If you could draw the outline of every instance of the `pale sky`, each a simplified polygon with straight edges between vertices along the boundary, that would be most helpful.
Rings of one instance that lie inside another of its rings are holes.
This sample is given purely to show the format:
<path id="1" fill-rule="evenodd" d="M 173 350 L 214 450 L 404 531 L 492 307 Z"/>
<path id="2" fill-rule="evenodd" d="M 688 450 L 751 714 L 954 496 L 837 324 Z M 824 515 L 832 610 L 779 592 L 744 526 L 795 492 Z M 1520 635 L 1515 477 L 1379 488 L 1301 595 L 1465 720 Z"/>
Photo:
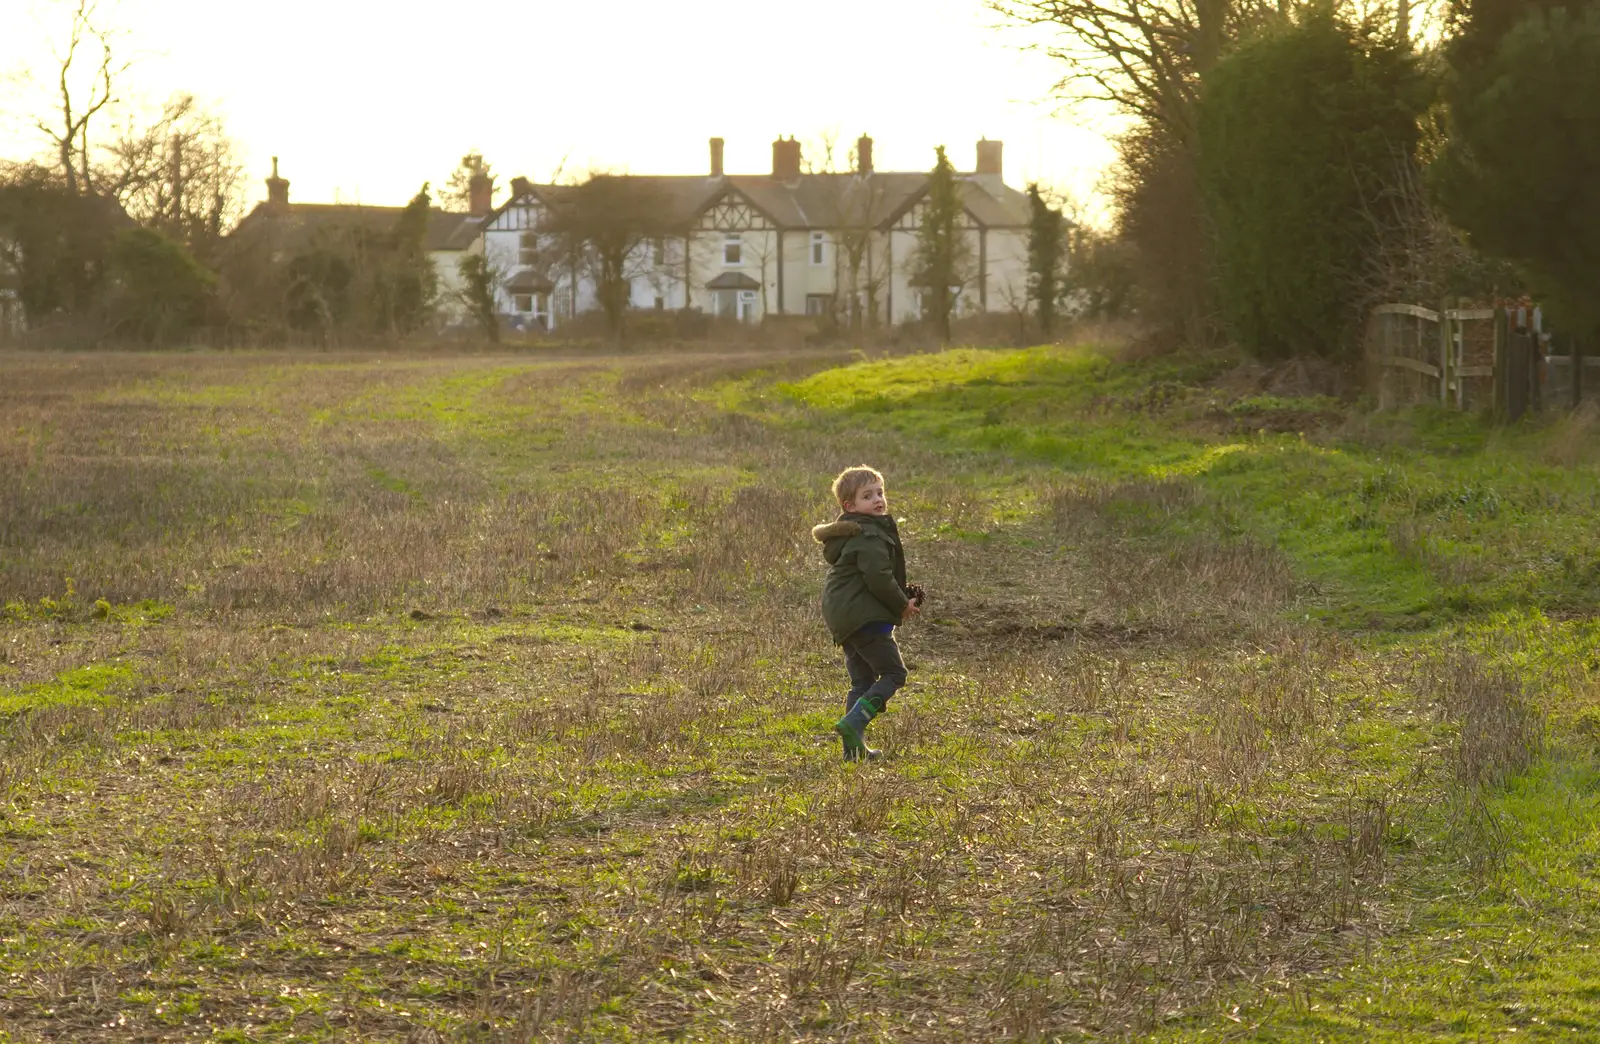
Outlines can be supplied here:
<path id="1" fill-rule="evenodd" d="M 863 131 L 874 137 L 877 169 L 928 169 L 935 145 L 945 144 L 959 169 L 972 169 L 975 140 L 985 136 L 1005 141 L 1005 180 L 1018 187 L 1036 178 L 1086 199 L 1112 153 L 1086 118 L 1063 115 L 1048 93 L 1060 70 L 1041 54 L 1019 50 L 1022 30 L 996 30 L 997 18 L 977 0 L 677 0 L 565 0 L 458 0 L 417 4 L 354 0 L 100 0 L 101 21 L 124 30 L 117 46 L 137 62 L 123 79 L 128 97 L 151 104 L 178 90 L 190 91 L 223 116 L 248 168 L 252 200 L 263 196 L 271 156 L 278 155 L 294 201 L 401 204 L 426 180 L 442 182 L 465 152 L 482 151 L 504 190 L 513 174 L 543 181 L 564 161 L 568 175 L 592 169 L 667 174 L 698 174 L 708 170 L 708 137 L 725 137 L 728 173 L 768 172 L 771 141 L 782 134 L 810 143 L 831 132 L 844 149 Z M 24 117 L 46 101 L 37 90 L 54 80 L 52 46 L 60 46 L 63 0 L 0 0 L 0 157 L 19 159 L 39 153 L 45 142 Z"/>

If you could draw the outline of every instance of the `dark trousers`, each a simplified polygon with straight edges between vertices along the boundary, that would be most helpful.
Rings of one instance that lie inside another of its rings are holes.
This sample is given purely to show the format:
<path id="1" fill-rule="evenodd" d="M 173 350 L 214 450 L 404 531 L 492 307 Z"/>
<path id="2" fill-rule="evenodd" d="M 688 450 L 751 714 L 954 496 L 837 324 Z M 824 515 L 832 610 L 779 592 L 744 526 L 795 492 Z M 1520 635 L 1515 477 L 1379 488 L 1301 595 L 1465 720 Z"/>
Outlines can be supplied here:
<path id="1" fill-rule="evenodd" d="M 851 684 L 851 688 L 846 699 L 846 714 L 850 711 L 858 700 L 864 697 L 870 700 L 875 714 L 883 711 L 891 697 L 907 682 L 907 672 L 892 632 L 878 633 L 862 630 L 850 636 L 842 643 Z"/>

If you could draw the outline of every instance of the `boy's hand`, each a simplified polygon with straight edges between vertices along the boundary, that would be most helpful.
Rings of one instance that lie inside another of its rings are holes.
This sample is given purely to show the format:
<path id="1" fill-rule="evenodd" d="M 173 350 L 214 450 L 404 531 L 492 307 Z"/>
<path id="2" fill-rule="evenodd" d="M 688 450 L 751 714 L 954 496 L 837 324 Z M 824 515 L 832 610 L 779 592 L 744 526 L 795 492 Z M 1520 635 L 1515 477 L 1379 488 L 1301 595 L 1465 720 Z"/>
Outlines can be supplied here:
<path id="1" fill-rule="evenodd" d="M 901 623 L 904 624 L 921 612 L 921 607 L 918 601 L 910 601 L 907 605 L 902 617 Z"/>

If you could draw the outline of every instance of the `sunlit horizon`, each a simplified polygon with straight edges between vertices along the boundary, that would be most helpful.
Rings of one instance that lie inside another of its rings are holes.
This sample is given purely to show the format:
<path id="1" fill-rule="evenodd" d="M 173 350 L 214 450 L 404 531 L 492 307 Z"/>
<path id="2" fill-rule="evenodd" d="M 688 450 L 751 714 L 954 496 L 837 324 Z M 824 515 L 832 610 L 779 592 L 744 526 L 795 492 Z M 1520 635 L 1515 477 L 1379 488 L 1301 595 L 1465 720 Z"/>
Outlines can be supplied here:
<path id="1" fill-rule="evenodd" d="M 709 137 L 725 138 L 727 172 L 757 174 L 769 171 L 771 142 L 779 136 L 799 138 L 813 161 L 824 137 L 836 140 L 835 167 L 844 168 L 857 135 L 872 135 L 879 170 L 926 170 L 943 144 L 958 168 L 971 170 L 975 143 L 983 137 L 1005 141 L 1005 178 L 1016 187 L 1037 179 L 1088 203 L 1112 150 L 1103 133 L 1062 115 L 1050 92 L 1061 71 L 974 0 L 880 0 L 873 4 L 818 0 L 802 13 L 766 6 L 730 13 L 726 5 L 694 0 L 671 9 L 630 2 L 600 10 L 563 5 L 470 0 L 438 18 L 437 9 L 294 0 L 226 15 L 201 0 L 101 0 L 100 20 L 119 30 L 118 51 L 137 59 L 122 78 L 123 116 L 153 111 L 170 94 L 186 90 L 222 116 L 246 171 L 246 200 L 260 200 L 274 155 L 296 201 L 400 205 L 426 181 L 439 184 L 468 152 L 482 153 L 496 173 L 499 202 L 514 175 L 540 180 L 597 170 L 659 174 L 706 173 Z M 49 85 L 67 7 L 49 0 L 29 0 L 0 15 L 0 67 L 8 71 L 0 157 L 18 160 L 48 156 L 48 145 L 30 118 L 51 104 Z M 98 136 L 106 141 L 114 121 L 103 121 Z"/>

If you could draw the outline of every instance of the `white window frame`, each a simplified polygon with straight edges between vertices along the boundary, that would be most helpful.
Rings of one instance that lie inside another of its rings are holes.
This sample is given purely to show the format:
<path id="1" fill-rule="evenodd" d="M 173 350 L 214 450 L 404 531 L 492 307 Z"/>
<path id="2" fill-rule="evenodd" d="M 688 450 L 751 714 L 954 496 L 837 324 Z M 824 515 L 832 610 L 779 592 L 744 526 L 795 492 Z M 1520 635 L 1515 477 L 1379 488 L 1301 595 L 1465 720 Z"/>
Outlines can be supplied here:
<path id="1" fill-rule="evenodd" d="M 523 231 L 519 233 L 518 248 L 518 263 L 525 267 L 531 267 L 537 263 L 539 245 L 538 240 L 538 233 L 530 231 Z"/>
<path id="2" fill-rule="evenodd" d="M 722 246 L 722 258 L 723 268 L 743 267 L 742 234 L 734 232 L 725 234 Z M 730 247 L 732 251 L 732 256 L 730 260 Z"/>
<path id="3" fill-rule="evenodd" d="M 813 231 L 810 237 L 810 263 L 814 266 L 821 266 L 826 264 L 826 233 L 818 231 Z"/>
<path id="4" fill-rule="evenodd" d="M 517 314 L 537 314 L 537 305 L 535 295 L 518 293 L 513 295 L 512 311 Z"/>

